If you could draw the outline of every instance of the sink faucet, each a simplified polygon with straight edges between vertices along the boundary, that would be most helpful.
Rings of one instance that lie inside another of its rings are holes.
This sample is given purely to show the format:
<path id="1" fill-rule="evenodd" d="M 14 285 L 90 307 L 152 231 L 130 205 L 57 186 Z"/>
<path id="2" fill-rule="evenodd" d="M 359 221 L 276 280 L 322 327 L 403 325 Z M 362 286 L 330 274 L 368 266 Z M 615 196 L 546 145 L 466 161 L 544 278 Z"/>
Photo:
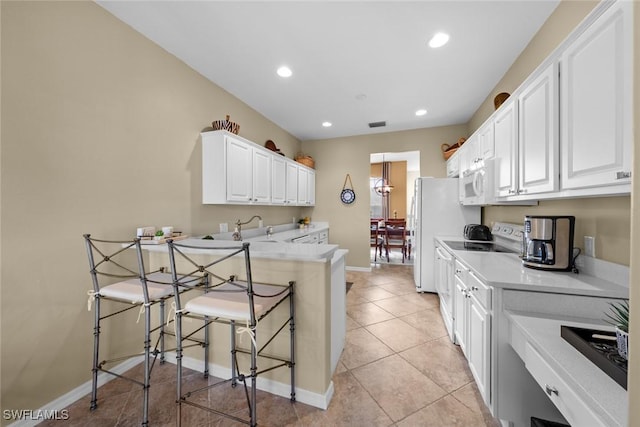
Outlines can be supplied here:
<path id="1" fill-rule="evenodd" d="M 244 222 L 242 222 L 238 219 L 236 223 L 236 227 L 232 235 L 233 240 L 236 241 L 241 241 L 242 239 L 241 231 L 242 225 L 244 225 L 248 224 L 256 218 L 261 221 L 262 220 L 261 216 L 257 215 L 252 216 L 248 221 Z"/>

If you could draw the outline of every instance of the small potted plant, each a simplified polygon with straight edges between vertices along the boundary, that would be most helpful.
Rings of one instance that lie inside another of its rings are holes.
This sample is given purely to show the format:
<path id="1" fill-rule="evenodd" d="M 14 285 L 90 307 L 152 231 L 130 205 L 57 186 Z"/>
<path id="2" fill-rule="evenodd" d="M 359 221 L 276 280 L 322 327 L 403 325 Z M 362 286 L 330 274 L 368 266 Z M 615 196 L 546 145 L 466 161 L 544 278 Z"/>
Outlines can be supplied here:
<path id="1" fill-rule="evenodd" d="M 628 332 L 629 310 L 629 303 L 627 299 L 620 303 L 610 303 L 611 312 L 605 314 L 606 318 L 605 321 L 615 327 L 617 340 L 617 347 L 619 355 L 625 359 L 628 359 Z"/>

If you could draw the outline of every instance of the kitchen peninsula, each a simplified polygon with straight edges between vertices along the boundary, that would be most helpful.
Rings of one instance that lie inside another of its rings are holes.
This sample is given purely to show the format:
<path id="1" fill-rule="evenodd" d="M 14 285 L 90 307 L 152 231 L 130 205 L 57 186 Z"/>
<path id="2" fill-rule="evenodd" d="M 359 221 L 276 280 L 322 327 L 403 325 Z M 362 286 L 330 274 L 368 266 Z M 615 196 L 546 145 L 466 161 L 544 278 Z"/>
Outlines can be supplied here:
<path id="1" fill-rule="evenodd" d="M 337 245 L 289 243 L 299 237 L 320 233 L 328 233 L 328 224 L 313 224 L 303 230 L 290 224 L 273 227 L 274 233 L 267 237 L 263 229 L 243 230 L 244 241 L 250 242 L 252 275 L 255 282 L 276 283 L 285 284 L 290 281 L 295 281 L 296 373 L 296 397 L 298 401 L 323 409 L 327 408 L 333 394 L 333 384 L 331 379 L 344 345 L 346 312 L 345 265 L 346 250 L 341 250 Z M 228 327 L 215 324 L 212 336 L 213 345 L 210 351 L 210 370 L 212 375 L 226 378 L 229 374 L 229 350 Z M 258 388 L 288 398 L 289 389 L 287 372 L 270 371 L 258 379 Z M 239 246 L 242 242 L 236 242 L 225 234 L 214 236 L 213 241 L 197 237 L 181 240 L 179 243 L 203 248 Z M 149 252 L 149 262 L 153 267 L 168 266 L 167 245 L 143 245 Z M 183 362 L 187 368 L 202 370 L 201 351 L 188 352 Z M 274 351 L 289 346 L 284 337 L 282 343 L 274 340 Z M 196 254 L 202 251 L 194 248 L 184 250 Z M 283 310 L 272 322 L 277 325 Z"/>

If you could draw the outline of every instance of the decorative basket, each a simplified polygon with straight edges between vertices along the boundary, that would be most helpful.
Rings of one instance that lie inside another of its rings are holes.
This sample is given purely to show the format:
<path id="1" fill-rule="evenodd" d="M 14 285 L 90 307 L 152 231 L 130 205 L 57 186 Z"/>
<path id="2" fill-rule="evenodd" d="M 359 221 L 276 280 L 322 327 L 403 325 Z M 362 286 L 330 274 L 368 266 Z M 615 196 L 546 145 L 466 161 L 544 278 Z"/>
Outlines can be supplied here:
<path id="1" fill-rule="evenodd" d="M 510 94 L 505 92 L 502 92 L 495 96 L 494 101 L 494 105 L 496 111 L 508 98 L 509 98 Z"/>
<path id="2" fill-rule="evenodd" d="M 212 128 L 215 130 L 224 130 L 228 131 L 237 135 L 240 127 L 239 124 L 229 121 L 231 115 L 227 115 L 225 120 L 217 120 L 212 122 Z"/>
<path id="3" fill-rule="evenodd" d="M 298 162 L 310 168 L 314 168 L 315 166 L 315 162 L 311 156 L 309 156 L 298 154 L 295 159 Z"/>
<path id="4" fill-rule="evenodd" d="M 463 145 L 466 140 L 466 138 L 460 138 L 457 143 L 453 144 L 454 145 L 443 144 L 441 145 L 441 149 L 443 153 L 443 157 L 445 161 L 449 159 L 457 150 L 459 148 Z"/>

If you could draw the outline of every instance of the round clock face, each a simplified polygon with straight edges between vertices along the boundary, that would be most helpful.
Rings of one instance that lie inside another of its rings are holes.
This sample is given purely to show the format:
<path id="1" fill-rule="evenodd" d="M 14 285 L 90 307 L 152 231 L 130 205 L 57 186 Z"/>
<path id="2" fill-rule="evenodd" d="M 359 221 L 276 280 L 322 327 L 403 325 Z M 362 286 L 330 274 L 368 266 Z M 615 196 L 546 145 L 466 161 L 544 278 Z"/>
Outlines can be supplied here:
<path id="1" fill-rule="evenodd" d="M 341 201 L 345 204 L 350 204 L 354 202 L 355 200 L 355 194 L 353 190 L 351 189 L 343 189 L 341 193 Z"/>

